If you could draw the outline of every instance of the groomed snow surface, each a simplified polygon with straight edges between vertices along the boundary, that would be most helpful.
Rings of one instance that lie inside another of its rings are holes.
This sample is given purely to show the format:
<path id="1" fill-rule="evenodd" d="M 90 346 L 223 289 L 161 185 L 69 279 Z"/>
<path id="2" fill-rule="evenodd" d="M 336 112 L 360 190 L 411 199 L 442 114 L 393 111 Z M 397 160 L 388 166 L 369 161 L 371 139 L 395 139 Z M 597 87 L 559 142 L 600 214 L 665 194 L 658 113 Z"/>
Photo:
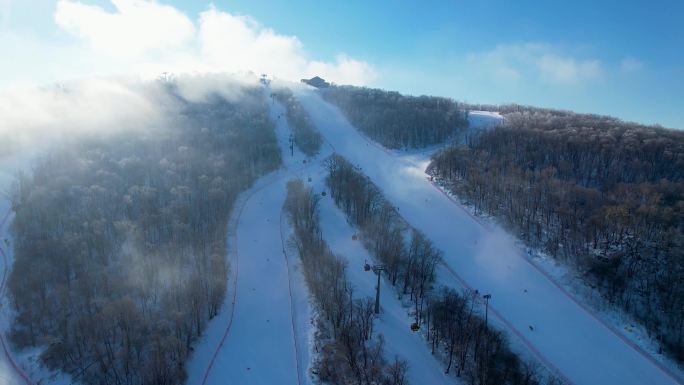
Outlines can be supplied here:
<path id="1" fill-rule="evenodd" d="M 492 128 L 501 125 L 503 122 L 503 118 L 498 112 L 486 111 L 473 110 L 468 112 L 468 116 L 469 124 L 471 128 L 476 128 L 480 129 L 487 128 Z"/>
<path id="2" fill-rule="evenodd" d="M 275 101 L 271 110 L 284 163 L 284 167 L 259 179 L 253 187 L 242 194 L 236 203 L 229 226 L 229 260 L 231 271 L 227 296 L 219 316 L 211 322 L 188 364 L 189 384 L 303 384 L 311 383 L 308 369 L 310 345 L 309 325 L 311 324 L 311 310 L 298 258 L 283 251 L 284 241 L 281 226 L 281 212 L 286 194 L 286 185 L 289 180 L 301 175 L 310 165 L 298 151 L 291 157 L 289 146 L 290 132 L 286 122 L 283 106 Z"/>
<path id="3" fill-rule="evenodd" d="M 408 159 L 380 148 L 364 139 L 335 107 L 323 101 L 316 91 L 301 87 L 296 94 L 323 135 L 335 145 L 337 151 L 362 169 L 382 190 L 390 202 L 397 206 L 401 215 L 414 227 L 422 231 L 443 251 L 446 265 L 463 280 L 444 274 L 442 284 L 460 288 L 465 284 L 480 291 L 492 294 L 491 309 L 501 315 L 509 326 L 509 334 L 516 334 L 528 343 L 527 348 L 547 362 L 572 384 L 677 384 L 677 379 L 648 356 L 639 352 L 578 303 L 540 269 L 523 256 L 512 238 L 498 227 L 485 228 L 456 202 L 452 200 L 428 180 L 423 167 L 416 166 L 415 159 Z"/>

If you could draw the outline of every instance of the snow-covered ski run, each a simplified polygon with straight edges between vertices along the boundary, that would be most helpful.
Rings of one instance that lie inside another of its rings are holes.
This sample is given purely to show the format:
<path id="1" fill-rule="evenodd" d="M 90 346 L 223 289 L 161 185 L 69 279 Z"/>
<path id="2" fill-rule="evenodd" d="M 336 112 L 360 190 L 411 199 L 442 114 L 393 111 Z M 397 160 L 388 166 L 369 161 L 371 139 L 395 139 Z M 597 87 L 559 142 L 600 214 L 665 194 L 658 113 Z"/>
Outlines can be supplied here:
<path id="1" fill-rule="evenodd" d="M 229 225 L 229 259 L 231 270 L 226 300 L 219 316 L 210 323 L 204 336 L 188 365 L 189 384 L 223 384 L 227 381 L 237 384 L 266 384 L 273 383 L 302 385 L 307 383 L 310 309 L 304 281 L 295 261 L 285 253 L 281 227 L 281 212 L 286 192 L 286 183 L 312 165 L 303 162 L 305 157 L 297 152 L 294 157 L 289 154 L 289 131 L 284 116 L 284 108 L 276 101 L 271 107 L 271 117 L 276 123 L 276 132 L 284 163 L 282 168 L 261 178 L 237 200 Z"/>
<path id="2" fill-rule="evenodd" d="M 424 232 L 444 253 L 446 265 L 460 276 L 466 285 L 492 295 L 491 307 L 541 356 L 572 384 L 676 384 L 680 381 L 675 373 L 635 347 L 595 316 L 521 254 L 513 239 L 498 227 L 484 228 L 480 223 L 429 181 L 424 171 L 426 164 L 416 161 L 420 156 L 388 151 L 370 143 L 350 124 L 337 108 L 325 102 L 316 91 L 301 87 L 295 92 L 317 127 L 328 140 L 335 144 L 337 152 L 362 169 L 382 190 L 389 201 L 396 206 L 403 217 L 414 227 Z M 443 275 L 440 279 L 442 284 L 457 287 L 462 285 Z"/>
<path id="3" fill-rule="evenodd" d="M 235 384 L 311 384 L 313 380 L 309 367 L 314 357 L 312 311 L 296 251 L 289 248 L 287 243 L 291 230 L 281 211 L 288 181 L 297 178 L 304 180 L 318 190 L 323 189 L 325 174 L 322 162 L 336 147 L 331 143 L 324 144 L 321 154 L 305 163 L 305 156 L 295 149 L 293 157 L 289 152 L 289 131 L 282 106 L 276 101 L 272 106 L 272 118 L 276 120 L 278 141 L 283 155 L 284 167 L 262 178 L 237 200 L 229 230 L 236 229 L 230 240 L 235 248 L 230 250 L 231 282 L 226 302 L 220 315 L 210 323 L 205 336 L 197 348 L 188 367 L 189 383 L 217 384 L 224 383 L 229 379 Z M 444 374 L 441 365 L 430 353 L 421 336 L 410 331 L 408 315 L 389 287 L 383 282 L 383 310 L 374 332 L 385 335 L 385 351 L 389 359 L 397 356 L 409 362 L 408 376 L 412 383 L 421 383 L 428 378 L 430 383 L 447 384 L 456 382 Z M 367 274 L 359 274 L 363 267 L 358 263 L 368 256 L 359 242 L 349 244 L 353 230 L 346 223 L 341 212 L 329 200 L 322 203 L 321 218 L 325 237 L 333 251 L 349 260 L 348 278 L 362 297 L 373 293 L 374 279 Z"/>

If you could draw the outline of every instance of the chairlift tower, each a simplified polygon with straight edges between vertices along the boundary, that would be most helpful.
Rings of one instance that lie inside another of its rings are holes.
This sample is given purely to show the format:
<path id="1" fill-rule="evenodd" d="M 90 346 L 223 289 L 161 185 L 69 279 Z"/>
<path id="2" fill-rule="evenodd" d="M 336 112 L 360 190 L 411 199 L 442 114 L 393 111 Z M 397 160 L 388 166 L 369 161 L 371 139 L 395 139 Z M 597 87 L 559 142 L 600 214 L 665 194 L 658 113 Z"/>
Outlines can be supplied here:
<path id="1" fill-rule="evenodd" d="M 372 268 L 366 262 L 364 268 L 365 271 L 372 270 L 377 276 L 376 296 L 374 313 L 379 315 L 380 311 L 380 282 L 381 272 L 386 270 L 383 265 L 373 265 Z"/>

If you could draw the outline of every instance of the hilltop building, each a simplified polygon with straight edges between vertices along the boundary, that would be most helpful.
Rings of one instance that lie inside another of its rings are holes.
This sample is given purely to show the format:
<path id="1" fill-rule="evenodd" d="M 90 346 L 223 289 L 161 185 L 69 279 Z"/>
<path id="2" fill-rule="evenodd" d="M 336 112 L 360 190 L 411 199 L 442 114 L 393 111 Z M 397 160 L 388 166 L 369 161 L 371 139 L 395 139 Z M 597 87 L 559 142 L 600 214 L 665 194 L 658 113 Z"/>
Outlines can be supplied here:
<path id="1" fill-rule="evenodd" d="M 312 86 L 318 88 L 326 88 L 330 86 L 330 83 L 326 82 L 322 77 L 316 76 L 310 79 L 301 79 L 301 82 Z"/>

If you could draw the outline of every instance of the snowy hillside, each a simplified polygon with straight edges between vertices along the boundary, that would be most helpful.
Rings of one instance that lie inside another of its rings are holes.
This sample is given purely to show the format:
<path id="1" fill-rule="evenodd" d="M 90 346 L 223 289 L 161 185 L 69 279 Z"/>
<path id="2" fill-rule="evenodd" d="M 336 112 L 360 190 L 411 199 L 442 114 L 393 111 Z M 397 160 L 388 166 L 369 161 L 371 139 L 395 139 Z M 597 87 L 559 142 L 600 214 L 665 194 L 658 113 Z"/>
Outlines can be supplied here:
<path id="1" fill-rule="evenodd" d="M 256 180 L 250 189 L 241 193 L 234 205 L 228 225 L 228 287 L 224 302 L 195 345 L 187 363 L 188 384 L 222 384 L 229 380 L 237 384 L 318 384 L 315 367 L 319 354 L 316 306 L 306 285 L 299 256 L 289 242 L 293 230 L 283 214 L 288 182 L 299 178 L 319 194 L 327 189 L 325 161 L 332 153 L 343 155 L 375 183 L 408 224 L 424 233 L 444 254 L 444 263 L 437 268 L 435 283 L 459 290 L 467 289 L 480 295 L 490 294 L 489 323 L 508 336 L 514 350 L 521 358 L 543 365 L 547 371 L 570 384 L 675 384 L 682 381 L 676 370 L 661 363 L 606 324 L 561 285 L 554 276 L 524 253 L 512 237 L 495 224 L 484 223 L 437 186 L 425 173 L 431 152 L 440 146 L 413 151 L 388 150 L 369 139 L 352 126 L 337 108 L 323 100 L 316 91 L 305 87 L 294 87 L 295 95 L 323 137 L 323 144 L 318 154 L 308 157 L 295 146 L 291 149 L 292 130 L 286 118 L 286 107 L 274 98 L 269 99 L 271 88 L 264 87 L 284 166 Z M 397 358 L 407 362 L 407 379 L 412 384 L 458 384 L 462 382 L 451 373 L 447 375 L 438 355 L 433 355 L 422 334 L 410 329 L 414 318 L 385 277 L 380 280 L 381 313 L 374 323 L 373 335 L 384 337 L 384 355 L 387 360 Z M 13 352 L 5 340 L 12 318 L 4 290 L 12 255 L 9 225 L 12 217 L 7 197 L 0 199 L 0 251 L 2 255 L 2 302 L 0 324 L 4 354 L 0 354 L 0 384 L 61 384 L 73 381 L 40 368 L 36 358 L 37 351 Z M 356 297 L 375 297 L 376 275 L 363 268 L 373 258 L 356 236 L 358 232 L 330 198 L 322 197 L 320 204 L 321 235 L 331 251 L 346 261 L 346 274 Z M 485 111 L 469 111 L 469 129 L 493 128 L 504 120 L 499 114 Z M 0 190 L 6 191 L 13 175 L 6 171 L 0 174 Z M 7 164 L 1 170 L 13 170 L 19 166 Z"/>
<path id="2" fill-rule="evenodd" d="M 533 348 L 533 353 L 549 363 L 574 384 L 614 383 L 629 384 L 672 384 L 678 381 L 651 358 L 636 350 L 586 310 L 527 259 L 503 230 L 496 228 L 485 228 L 456 203 L 447 197 L 427 179 L 423 168 L 416 167 L 415 162 L 379 148 L 363 138 L 335 108 L 322 101 L 315 91 L 300 89 L 297 95 L 326 139 L 335 144 L 336 151 L 357 165 L 381 187 L 387 197 L 410 223 L 421 230 L 445 252 L 446 265 L 460 276 L 466 285 L 492 294 L 491 306 L 509 324 L 511 333 L 520 336 L 527 346 Z M 443 284 L 461 287 L 462 283 L 451 280 Z"/>

